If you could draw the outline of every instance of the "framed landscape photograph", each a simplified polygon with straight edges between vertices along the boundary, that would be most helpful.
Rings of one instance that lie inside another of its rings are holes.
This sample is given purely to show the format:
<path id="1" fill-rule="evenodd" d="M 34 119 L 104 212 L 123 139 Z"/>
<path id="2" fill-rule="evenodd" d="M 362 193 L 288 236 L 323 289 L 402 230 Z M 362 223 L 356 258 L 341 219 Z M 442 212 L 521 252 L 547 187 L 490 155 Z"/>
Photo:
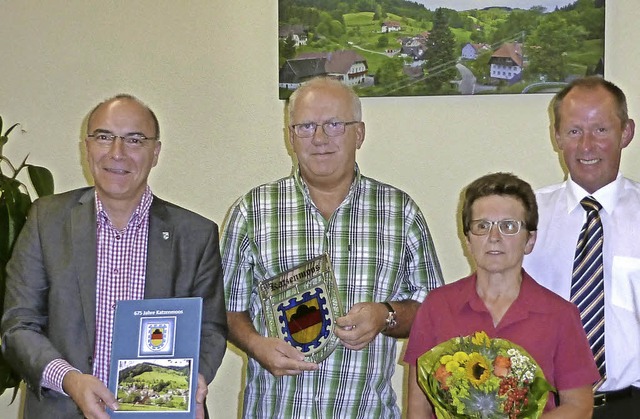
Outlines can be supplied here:
<path id="1" fill-rule="evenodd" d="M 576 77 L 604 73 L 605 0 L 285 0 L 279 0 L 279 98 L 286 99 L 304 81 L 317 76 L 333 77 L 353 87 L 360 96 L 400 96 L 493 94 L 554 92 Z"/>

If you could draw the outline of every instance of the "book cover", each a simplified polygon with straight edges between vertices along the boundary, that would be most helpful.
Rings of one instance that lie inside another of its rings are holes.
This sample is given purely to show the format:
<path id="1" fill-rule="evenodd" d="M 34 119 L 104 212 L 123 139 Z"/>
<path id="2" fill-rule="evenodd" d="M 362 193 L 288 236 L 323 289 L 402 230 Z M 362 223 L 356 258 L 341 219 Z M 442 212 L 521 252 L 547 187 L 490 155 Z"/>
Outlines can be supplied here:
<path id="1" fill-rule="evenodd" d="M 269 336 L 282 339 L 305 354 L 306 361 L 320 362 L 330 355 L 338 344 L 339 340 L 334 332 L 336 326 L 335 319 L 343 315 L 335 278 L 329 256 L 325 254 L 301 264 L 290 270 L 260 282 L 258 287 Z"/>
<path id="2" fill-rule="evenodd" d="M 115 394 L 120 406 L 119 410 L 110 412 L 112 418 L 195 418 L 195 397 L 197 382 L 201 327 L 202 301 L 200 297 L 188 298 L 148 299 L 118 301 L 115 311 L 109 382 L 109 389 Z"/>

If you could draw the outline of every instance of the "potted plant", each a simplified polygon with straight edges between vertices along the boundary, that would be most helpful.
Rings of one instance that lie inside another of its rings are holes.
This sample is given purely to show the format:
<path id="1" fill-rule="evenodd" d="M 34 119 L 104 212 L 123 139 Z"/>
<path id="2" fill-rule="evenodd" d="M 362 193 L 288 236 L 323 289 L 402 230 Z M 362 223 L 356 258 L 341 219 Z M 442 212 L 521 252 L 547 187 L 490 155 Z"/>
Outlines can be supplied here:
<path id="1" fill-rule="evenodd" d="M 32 200 L 30 193 L 26 185 L 18 179 L 18 175 L 25 169 L 37 196 L 42 196 L 52 194 L 54 190 L 53 178 L 51 172 L 46 168 L 25 163 L 27 156 L 17 168 L 3 153 L 3 147 L 8 141 L 8 136 L 19 124 L 13 124 L 3 132 L 3 122 L 0 116 L 0 314 L 4 313 L 4 301 L 6 274 L 6 266 L 19 233 L 25 222 Z M 8 388 L 14 388 L 13 399 L 17 394 L 20 377 L 0 354 L 0 395 Z"/>

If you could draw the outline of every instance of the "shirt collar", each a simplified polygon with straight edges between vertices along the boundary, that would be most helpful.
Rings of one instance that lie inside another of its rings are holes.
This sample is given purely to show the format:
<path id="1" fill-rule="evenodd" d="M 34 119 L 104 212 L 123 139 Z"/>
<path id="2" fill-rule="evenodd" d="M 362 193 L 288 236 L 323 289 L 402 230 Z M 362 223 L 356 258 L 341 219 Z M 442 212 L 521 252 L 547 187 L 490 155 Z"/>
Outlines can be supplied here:
<path id="1" fill-rule="evenodd" d="M 134 211 L 125 228 L 125 230 L 132 226 L 138 226 L 147 218 L 153 198 L 153 194 L 148 184 L 143 194 L 140 202 Z M 99 224 L 101 221 L 111 223 L 111 221 L 98 195 L 97 189 L 95 192 L 95 199 L 96 211 Z"/>
<path id="2" fill-rule="evenodd" d="M 508 310 L 513 321 L 526 317 L 528 312 L 548 312 L 549 308 L 544 305 L 537 304 L 540 300 L 540 290 L 535 286 L 535 282 L 527 272 L 521 269 L 522 279 L 518 296 L 514 301 Z M 455 303 L 458 307 L 454 307 L 454 312 L 460 312 L 466 308 L 470 309 L 477 312 L 489 312 L 476 290 L 477 274 L 475 271 L 469 278 L 471 279 L 465 283 Z"/>
<path id="3" fill-rule="evenodd" d="M 300 169 L 298 165 L 296 165 L 293 170 L 294 181 L 299 189 L 303 194 L 308 202 L 313 203 L 313 202 L 309 193 L 308 187 L 305 182 L 301 175 Z M 354 179 L 350 187 L 349 191 L 347 195 L 343 201 L 343 203 L 350 199 L 354 192 L 360 184 L 361 179 L 361 175 L 358 164 L 356 162 L 354 172 L 355 172 Z"/>
<path id="4" fill-rule="evenodd" d="M 619 171 L 615 180 L 599 189 L 592 194 L 590 194 L 584 189 L 572 180 L 570 174 L 567 183 L 567 212 L 570 213 L 577 208 L 583 209 L 581 208 L 580 201 L 587 196 L 591 196 L 597 200 L 608 214 L 612 214 L 614 210 L 622 188 L 623 178 L 622 174 Z"/>

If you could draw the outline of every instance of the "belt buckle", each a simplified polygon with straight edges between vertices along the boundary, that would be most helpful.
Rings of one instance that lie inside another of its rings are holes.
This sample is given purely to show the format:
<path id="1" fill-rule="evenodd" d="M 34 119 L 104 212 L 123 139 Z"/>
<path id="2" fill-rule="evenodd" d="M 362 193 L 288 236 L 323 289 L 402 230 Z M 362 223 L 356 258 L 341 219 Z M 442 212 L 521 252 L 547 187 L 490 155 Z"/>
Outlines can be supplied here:
<path id="1" fill-rule="evenodd" d="M 598 407 L 603 406 L 606 404 L 606 393 L 597 393 L 595 394 L 594 395 L 594 407 Z"/>

